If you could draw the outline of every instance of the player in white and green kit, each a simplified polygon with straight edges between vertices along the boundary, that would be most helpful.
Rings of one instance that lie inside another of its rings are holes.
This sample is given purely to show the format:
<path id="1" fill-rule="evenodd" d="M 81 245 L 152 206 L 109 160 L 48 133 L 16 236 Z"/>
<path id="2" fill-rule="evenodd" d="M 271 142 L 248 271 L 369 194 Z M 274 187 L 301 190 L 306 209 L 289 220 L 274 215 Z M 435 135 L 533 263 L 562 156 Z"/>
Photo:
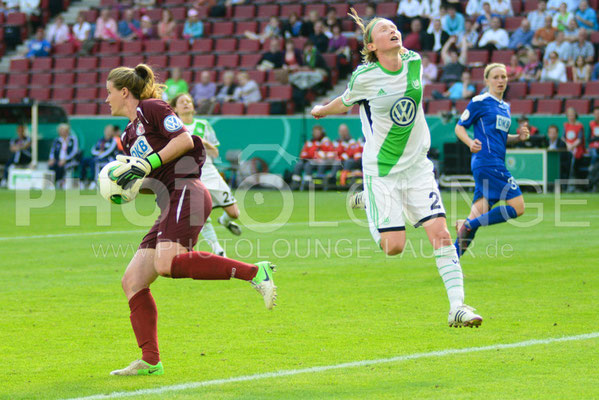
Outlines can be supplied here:
<path id="1" fill-rule="evenodd" d="M 209 191 L 212 199 L 213 208 L 222 207 L 225 211 L 218 221 L 221 225 L 225 226 L 228 230 L 237 236 L 241 234 L 241 228 L 233 220 L 239 218 L 239 210 L 231 190 L 218 171 L 213 162 L 213 158 L 218 157 L 218 150 L 219 142 L 213 129 L 208 120 L 194 117 L 195 111 L 192 98 L 189 94 L 179 94 L 171 100 L 171 106 L 181 119 L 185 126 L 191 134 L 199 136 L 201 138 L 207 153 L 206 159 L 201 172 L 201 180 Z M 225 256 L 225 252 L 219 242 L 210 218 L 208 218 L 201 232 L 202 236 L 209 242 L 215 254 Z"/>
<path id="2" fill-rule="evenodd" d="M 423 226 L 433 247 L 438 270 L 444 282 L 450 303 L 448 326 L 480 326 L 483 318 L 474 313 L 474 309 L 464 304 L 463 278 L 460 262 L 446 225 L 445 211 L 433 173 L 433 164 L 426 156 L 430 145 L 430 134 L 424 115 L 422 104 L 423 91 L 421 58 L 418 53 L 405 49 L 402 45 L 401 34 L 391 20 L 375 18 L 365 25 L 352 8 L 352 16 L 365 35 L 363 52 L 365 63 L 355 70 L 344 94 L 328 104 L 315 106 L 311 113 L 317 119 L 328 115 L 345 113 L 355 104 L 360 104 L 360 115 L 365 142 L 363 154 L 364 201 L 372 235 L 386 254 L 394 255 L 402 252 L 406 242 L 405 223 L 412 223 L 415 227 Z"/>

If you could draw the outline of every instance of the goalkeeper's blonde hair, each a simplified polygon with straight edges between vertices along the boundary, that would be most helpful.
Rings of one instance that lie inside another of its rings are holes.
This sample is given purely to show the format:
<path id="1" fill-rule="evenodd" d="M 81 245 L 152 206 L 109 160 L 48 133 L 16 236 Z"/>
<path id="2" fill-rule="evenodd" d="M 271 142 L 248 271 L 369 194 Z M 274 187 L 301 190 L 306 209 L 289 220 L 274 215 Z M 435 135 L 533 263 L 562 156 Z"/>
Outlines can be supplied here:
<path id="1" fill-rule="evenodd" d="M 119 67 L 111 70 L 106 81 L 112 82 L 113 86 L 118 90 L 126 87 L 136 99 L 141 100 L 152 98 L 161 98 L 162 92 L 166 86 L 155 81 L 155 75 L 151 67 L 145 64 L 138 64 L 135 68 L 125 67 Z"/>

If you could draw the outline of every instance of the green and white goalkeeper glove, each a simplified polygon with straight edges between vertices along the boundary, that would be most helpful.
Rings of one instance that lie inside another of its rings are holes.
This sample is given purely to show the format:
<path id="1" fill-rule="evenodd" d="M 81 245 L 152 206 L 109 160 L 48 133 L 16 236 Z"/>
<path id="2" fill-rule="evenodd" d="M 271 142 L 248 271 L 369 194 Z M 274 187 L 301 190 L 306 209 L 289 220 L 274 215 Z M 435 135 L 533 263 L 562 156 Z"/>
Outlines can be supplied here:
<path id="1" fill-rule="evenodd" d="M 124 189 L 128 189 L 133 185 L 136 180 L 144 178 L 151 173 L 153 169 L 159 168 L 162 164 L 160 157 L 157 153 L 155 153 L 144 159 L 138 157 L 119 155 L 116 158 L 122 165 L 112 171 L 112 177 L 115 178 L 117 184 Z"/>

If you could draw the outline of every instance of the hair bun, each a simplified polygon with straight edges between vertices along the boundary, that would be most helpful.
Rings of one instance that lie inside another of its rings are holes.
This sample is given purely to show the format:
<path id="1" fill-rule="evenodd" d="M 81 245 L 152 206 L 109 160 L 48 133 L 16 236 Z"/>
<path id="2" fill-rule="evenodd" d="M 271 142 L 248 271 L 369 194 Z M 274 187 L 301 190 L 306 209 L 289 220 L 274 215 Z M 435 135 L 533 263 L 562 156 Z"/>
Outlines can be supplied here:
<path id="1" fill-rule="evenodd" d="M 144 80 L 144 81 L 148 79 L 149 74 L 147 68 L 146 69 L 143 65 L 139 65 L 135 67 L 135 73 Z"/>

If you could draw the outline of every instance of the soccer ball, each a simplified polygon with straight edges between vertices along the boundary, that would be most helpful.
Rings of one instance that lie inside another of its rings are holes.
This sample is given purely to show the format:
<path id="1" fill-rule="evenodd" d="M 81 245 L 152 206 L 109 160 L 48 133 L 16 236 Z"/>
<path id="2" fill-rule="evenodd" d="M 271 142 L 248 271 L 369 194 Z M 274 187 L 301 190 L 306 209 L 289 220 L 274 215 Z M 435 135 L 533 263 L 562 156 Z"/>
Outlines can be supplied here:
<path id="1" fill-rule="evenodd" d="M 132 201 L 137 196 L 143 180 L 139 179 L 135 181 L 131 188 L 125 189 L 118 185 L 115 180 L 111 177 L 111 173 L 117 168 L 123 164 L 118 161 L 112 161 L 103 167 L 98 176 L 98 186 L 102 197 L 111 202 L 117 204 L 123 204 Z"/>

